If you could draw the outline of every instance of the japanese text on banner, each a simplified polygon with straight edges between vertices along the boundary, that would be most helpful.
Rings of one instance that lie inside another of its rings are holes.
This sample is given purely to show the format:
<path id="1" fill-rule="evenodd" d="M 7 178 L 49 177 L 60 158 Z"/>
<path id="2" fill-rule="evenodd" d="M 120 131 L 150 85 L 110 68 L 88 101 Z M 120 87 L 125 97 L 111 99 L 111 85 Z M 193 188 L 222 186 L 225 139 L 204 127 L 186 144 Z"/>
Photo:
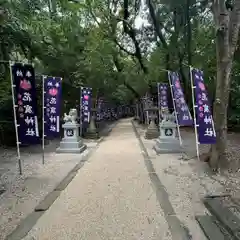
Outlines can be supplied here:
<path id="1" fill-rule="evenodd" d="M 23 144 L 34 144 L 39 143 L 39 134 L 37 114 L 37 103 L 36 94 L 35 77 L 34 68 L 30 65 L 15 64 L 10 68 L 12 69 L 13 83 L 15 86 L 15 101 L 17 106 L 16 110 L 17 120 L 18 125 L 19 123 L 18 133 L 19 141 Z"/>
<path id="2" fill-rule="evenodd" d="M 200 144 L 215 144 L 216 142 L 216 134 L 214 126 L 214 124 L 207 94 L 207 91 L 204 83 L 203 76 L 203 72 L 197 69 L 193 69 L 192 72 L 193 83 L 195 87 L 196 112 L 197 122 L 198 128 L 197 126 L 198 134 L 198 140 Z"/>
<path id="3" fill-rule="evenodd" d="M 90 121 L 91 104 L 92 89 L 87 87 L 82 87 L 81 90 L 81 106 L 82 116 L 82 120 L 81 118 L 82 123 L 89 123 Z"/>
<path id="4" fill-rule="evenodd" d="M 168 84 L 166 83 L 158 83 L 158 104 L 160 109 L 168 108 Z"/>
<path id="5" fill-rule="evenodd" d="M 45 132 L 45 136 L 50 138 L 59 137 L 60 135 L 60 122 L 61 102 L 61 97 L 62 79 L 58 77 L 49 77 L 49 76 L 44 78 L 44 102 L 45 110 L 44 112 L 45 124 L 44 128 Z"/>
<path id="6" fill-rule="evenodd" d="M 179 77 L 178 73 L 174 72 L 169 72 L 169 78 L 171 85 L 173 96 L 174 101 L 173 102 L 174 105 L 177 113 L 178 123 L 181 126 L 192 126 L 193 124 L 193 120 L 187 104 L 185 100 L 183 91 L 181 86 Z"/>

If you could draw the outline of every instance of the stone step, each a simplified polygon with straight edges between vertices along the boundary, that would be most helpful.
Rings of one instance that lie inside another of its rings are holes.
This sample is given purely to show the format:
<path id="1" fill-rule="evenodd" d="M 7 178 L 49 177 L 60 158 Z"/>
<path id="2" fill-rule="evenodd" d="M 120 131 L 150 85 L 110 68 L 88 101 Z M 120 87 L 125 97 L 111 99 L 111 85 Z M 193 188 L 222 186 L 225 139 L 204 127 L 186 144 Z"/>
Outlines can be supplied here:
<path id="1" fill-rule="evenodd" d="M 204 203 L 207 208 L 211 213 L 220 223 L 233 237 L 233 239 L 238 240 L 240 240 L 240 218 L 236 217 L 238 216 L 232 212 L 229 207 L 225 207 L 220 200 L 224 198 L 220 196 L 214 197 L 209 196 L 204 199 Z"/>
<path id="2" fill-rule="evenodd" d="M 165 147 L 157 145 L 154 145 L 153 148 L 156 152 L 157 154 L 161 154 L 176 153 L 182 153 L 182 147 L 181 149 L 180 145 L 174 147 L 170 145 L 165 146 Z"/>
<path id="3" fill-rule="evenodd" d="M 157 141 L 155 145 L 157 148 L 166 149 L 178 149 L 179 151 L 181 150 L 182 152 L 182 149 L 179 142 L 180 141 L 166 142 Z"/>
<path id="4" fill-rule="evenodd" d="M 67 141 L 69 142 L 61 141 L 60 144 L 60 148 L 63 149 L 70 149 L 74 148 L 73 149 L 79 148 L 84 144 L 81 142 L 71 142 Z"/>
<path id="5" fill-rule="evenodd" d="M 223 233 L 216 223 L 214 217 L 209 215 L 204 215 L 202 216 L 197 216 L 195 217 L 201 228 L 208 240 L 231 240 L 231 238 L 230 238 L 223 234 Z"/>
<path id="6" fill-rule="evenodd" d="M 62 148 L 60 147 L 56 149 L 56 153 L 77 153 L 75 154 L 81 153 L 87 149 L 87 147 L 84 143 L 81 147 L 77 148 L 68 148 L 70 149 L 66 148 Z"/>
<path id="7" fill-rule="evenodd" d="M 172 137 L 158 136 L 160 137 L 156 140 L 158 141 L 167 142 L 171 142 L 169 141 L 173 142 L 174 141 L 179 142 L 179 138 L 177 137 Z"/>
<path id="8" fill-rule="evenodd" d="M 177 145 L 180 146 L 180 144 L 179 140 L 176 139 L 172 140 L 167 139 L 169 140 L 164 139 L 166 140 L 159 139 L 155 141 L 157 142 L 156 143 L 160 145 L 163 144 Z"/>

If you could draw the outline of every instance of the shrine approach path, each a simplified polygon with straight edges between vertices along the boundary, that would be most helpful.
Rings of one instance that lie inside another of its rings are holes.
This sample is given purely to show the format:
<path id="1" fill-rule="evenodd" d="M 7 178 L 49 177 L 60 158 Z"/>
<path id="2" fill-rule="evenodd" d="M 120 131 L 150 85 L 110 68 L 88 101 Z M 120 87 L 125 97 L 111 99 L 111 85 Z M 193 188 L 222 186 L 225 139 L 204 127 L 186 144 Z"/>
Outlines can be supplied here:
<path id="1" fill-rule="evenodd" d="M 148 171 L 145 165 L 141 149 L 139 145 L 139 141 L 135 135 L 130 119 L 125 119 L 118 122 L 109 136 L 104 139 L 92 154 L 84 165 L 78 172 L 76 176 L 69 184 L 48 210 L 43 214 L 36 224 L 24 239 L 25 240 L 35 239 L 44 240 L 64 240 L 68 239 L 75 240 L 98 240 L 102 239 L 107 240 L 136 240 L 145 239 L 152 240 L 167 239 L 172 239 L 164 214 L 157 199 L 156 194 L 152 186 Z"/>

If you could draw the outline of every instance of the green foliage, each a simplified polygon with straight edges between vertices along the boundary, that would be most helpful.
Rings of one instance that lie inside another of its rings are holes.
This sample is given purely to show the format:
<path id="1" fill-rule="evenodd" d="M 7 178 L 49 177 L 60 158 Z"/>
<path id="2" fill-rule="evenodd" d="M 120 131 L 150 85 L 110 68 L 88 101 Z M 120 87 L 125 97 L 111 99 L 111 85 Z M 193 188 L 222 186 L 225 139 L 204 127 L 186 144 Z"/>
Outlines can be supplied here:
<path id="1" fill-rule="evenodd" d="M 166 68 L 181 72 L 186 95 L 190 100 L 191 96 L 187 64 L 204 69 L 206 83 L 211 97 L 214 98 L 215 81 L 216 71 L 215 36 L 213 20 L 207 1 L 193 0 L 165 1 L 155 0 L 148 0 L 146 5 L 143 9 L 139 0 L 130 1 L 120 0 L 115 1 L 99 0 L 76 1 L 62 0 L 52 0 L 51 9 L 48 0 L 14 0 L 10 1 L 2 1 L 0 11 L 0 60 L 16 59 L 20 61 L 27 59 L 35 64 L 37 79 L 43 74 L 63 77 L 64 81 L 63 93 L 64 99 L 63 111 L 75 104 L 79 97 L 79 87 L 85 85 L 93 88 L 94 97 L 103 96 L 111 101 L 122 103 L 127 103 L 133 100 L 137 95 L 142 96 L 151 86 L 156 87 L 156 82 L 168 82 Z M 0 122 L 12 120 L 11 93 L 8 64 L 0 63 L 0 107 L 1 113 Z M 240 58 L 236 55 L 234 66 L 234 76 L 231 94 L 231 102 L 229 112 L 229 121 L 239 123 L 240 115 L 239 69 Z M 148 23 L 140 24 L 139 19 L 143 19 Z M 137 22 L 140 27 L 135 27 Z"/>

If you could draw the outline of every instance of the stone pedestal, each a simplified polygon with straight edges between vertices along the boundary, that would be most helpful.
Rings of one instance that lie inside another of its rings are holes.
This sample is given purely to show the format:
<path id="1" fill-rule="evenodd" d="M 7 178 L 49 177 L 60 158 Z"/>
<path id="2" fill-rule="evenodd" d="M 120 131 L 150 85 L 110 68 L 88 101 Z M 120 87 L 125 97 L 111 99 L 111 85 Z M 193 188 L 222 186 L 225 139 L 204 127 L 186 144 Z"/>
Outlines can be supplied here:
<path id="1" fill-rule="evenodd" d="M 151 108 L 145 109 L 145 111 L 148 111 L 149 116 L 149 120 L 150 122 L 145 133 L 145 138 L 148 139 L 154 139 L 158 137 L 159 136 L 159 132 L 156 123 L 155 125 L 155 120 L 157 116 L 156 113 L 157 115 L 158 108 L 153 107 Z"/>
<path id="2" fill-rule="evenodd" d="M 80 153 L 84 151 L 87 147 L 84 143 L 83 145 L 82 139 L 79 136 L 79 124 L 71 122 L 66 122 L 66 123 L 62 125 L 62 126 L 64 130 L 64 137 L 60 143 L 60 147 L 55 151 L 58 153 Z"/>
<path id="3" fill-rule="evenodd" d="M 99 134 L 97 129 L 95 119 L 96 121 L 96 114 L 97 110 L 96 109 L 92 109 L 91 114 L 92 112 L 91 117 L 89 127 L 88 126 L 86 137 L 92 139 L 97 139 L 99 138 Z"/>
<path id="4" fill-rule="evenodd" d="M 156 142 L 156 143 L 153 147 L 158 154 L 161 153 L 180 153 L 182 152 L 182 148 L 180 145 L 179 139 L 176 136 L 176 127 L 177 129 L 176 123 L 172 122 L 174 121 L 166 120 L 165 119 L 161 122 L 160 127 L 160 135 Z"/>

